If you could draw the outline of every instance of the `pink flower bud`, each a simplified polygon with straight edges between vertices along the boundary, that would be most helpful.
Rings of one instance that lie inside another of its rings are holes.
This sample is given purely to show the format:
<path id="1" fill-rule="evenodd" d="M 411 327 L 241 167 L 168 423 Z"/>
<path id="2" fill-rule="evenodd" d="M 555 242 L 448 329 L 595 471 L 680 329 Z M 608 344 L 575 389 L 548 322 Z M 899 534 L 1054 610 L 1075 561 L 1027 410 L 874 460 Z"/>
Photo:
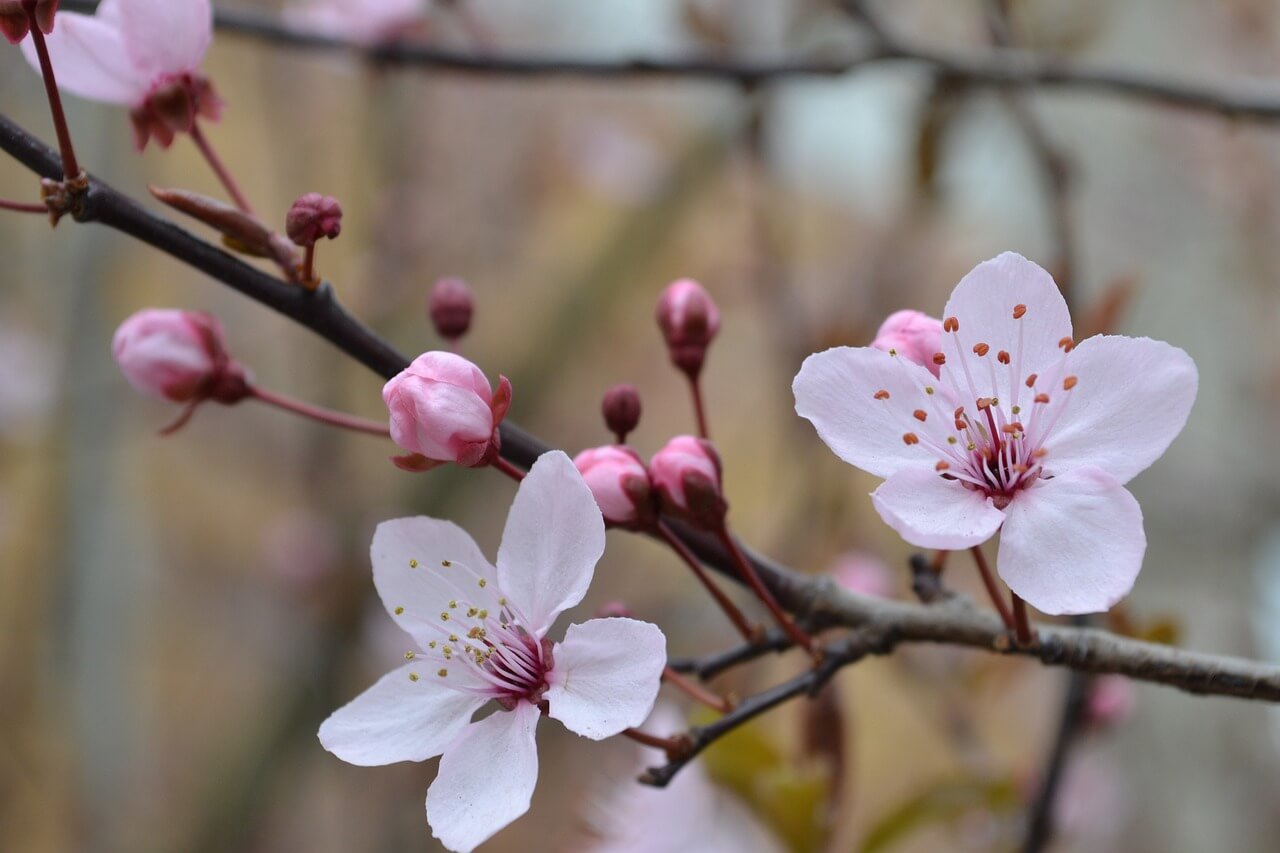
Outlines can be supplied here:
<path id="1" fill-rule="evenodd" d="M 886 352 L 893 351 L 911 361 L 924 366 L 932 372 L 935 377 L 940 374 L 940 366 L 934 362 L 933 356 L 941 351 L 943 325 L 941 321 L 918 311 L 906 309 L 894 312 L 882 323 L 871 346 Z"/>
<path id="2" fill-rule="evenodd" d="M 463 279 L 446 277 L 438 280 L 429 293 L 427 305 L 428 315 L 438 334 L 447 341 L 456 341 L 466 334 L 472 321 L 474 310 L 474 296 L 471 288 Z"/>
<path id="3" fill-rule="evenodd" d="M 308 193 L 295 200 L 286 217 L 286 233 L 293 242 L 300 246 L 311 246 L 321 238 L 334 239 L 341 233 L 342 208 L 336 199 L 316 193 Z"/>
<path id="4" fill-rule="evenodd" d="M 1094 679 L 1091 685 L 1085 708 L 1085 718 L 1088 724 L 1099 729 L 1110 728 L 1123 723 L 1132 716 L 1136 702 L 1136 694 L 1134 686 L 1127 677 L 1116 675 L 1103 675 Z"/>
<path id="5" fill-rule="evenodd" d="M 637 388 L 628 384 L 619 384 L 608 390 L 602 400 L 602 414 L 608 429 L 617 436 L 619 445 L 624 443 L 627 435 L 635 429 L 639 421 L 641 413 L 641 401 Z"/>
<path id="6" fill-rule="evenodd" d="M 873 555 L 855 551 L 840 555 L 830 573 L 839 585 L 855 593 L 866 596 L 882 598 L 890 598 L 893 594 L 892 574 L 883 561 Z"/>
<path id="7" fill-rule="evenodd" d="M 0 0 L 0 31 L 11 44 L 18 44 L 29 34 L 30 20 L 22 0 Z M 58 8 L 59 0 L 39 0 L 35 4 L 35 15 L 38 26 L 43 33 L 48 34 L 53 31 L 55 14 Z"/>
<path id="8" fill-rule="evenodd" d="M 572 460 L 594 496 L 606 522 L 623 528 L 642 529 L 651 525 L 656 516 L 649 474 L 641 458 L 631 448 L 615 445 L 584 450 Z"/>
<path id="9" fill-rule="evenodd" d="M 658 492 L 663 510 L 684 518 L 706 529 L 716 529 L 722 524 L 727 507 L 721 488 L 721 464 L 717 453 L 709 441 L 686 435 L 672 438 L 652 459 L 650 465 L 651 480 Z"/>
<path id="10" fill-rule="evenodd" d="M 701 285 L 690 279 L 682 279 L 674 282 L 665 289 L 659 298 L 656 315 L 659 326 L 666 341 L 672 362 L 681 370 L 694 379 L 701 371 L 708 347 L 719 330 L 720 318 L 717 306 Z"/>
<path id="11" fill-rule="evenodd" d="M 179 403 L 189 403 L 208 398 L 231 404 L 247 394 L 247 379 L 242 368 L 227 356 L 221 326 L 215 317 L 206 313 L 168 309 L 147 309 L 130 316 L 115 332 L 112 347 L 113 355 L 125 376 L 135 389 L 146 395 Z"/>
<path id="12" fill-rule="evenodd" d="M 596 612 L 595 618 L 633 618 L 633 614 L 629 607 L 623 602 L 619 601 L 610 601 L 600 606 Z"/>
<path id="13" fill-rule="evenodd" d="M 393 440 L 411 454 L 393 459 L 399 467 L 409 470 L 424 470 L 445 462 L 454 462 L 465 467 L 475 467 L 491 463 L 499 448 L 498 426 L 506 414 L 511 399 L 511 385 L 505 377 L 500 377 L 498 391 L 493 393 L 483 372 L 468 360 L 452 353 L 433 351 L 422 354 L 408 367 L 384 385 L 383 398 L 390 414 L 390 429 Z"/>

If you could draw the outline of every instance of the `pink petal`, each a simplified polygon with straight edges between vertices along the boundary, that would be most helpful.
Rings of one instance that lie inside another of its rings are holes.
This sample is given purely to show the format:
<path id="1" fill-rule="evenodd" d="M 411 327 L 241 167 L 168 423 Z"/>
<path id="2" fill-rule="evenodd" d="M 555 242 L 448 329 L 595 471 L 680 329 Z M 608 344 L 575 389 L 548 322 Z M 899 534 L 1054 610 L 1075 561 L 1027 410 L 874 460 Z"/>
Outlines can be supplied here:
<path id="1" fill-rule="evenodd" d="M 1017 495 L 1006 511 L 998 558 L 998 572 L 1011 589 L 1039 611 L 1052 615 L 1104 612 L 1130 592 L 1141 568 L 1146 545 L 1141 509 L 1134 497 L 1113 477 L 1100 469 L 1082 468 L 1040 482 Z"/>
<path id="2" fill-rule="evenodd" d="M 149 86 L 160 75 L 195 71 L 202 61 L 212 38 L 212 10 L 209 0 L 118 0 L 121 31 L 130 61 L 144 75 Z"/>
<path id="3" fill-rule="evenodd" d="M 564 641 L 554 647 L 554 668 L 548 676 L 549 689 L 545 694 L 550 706 L 549 714 L 575 733 L 596 740 L 615 735 L 624 729 L 640 725 L 653 709 L 667 657 L 665 636 L 654 624 L 626 618 L 601 618 L 569 626 Z"/>
<path id="4" fill-rule="evenodd" d="M 529 702 L 520 702 L 512 711 L 495 713 L 466 727 L 448 746 L 440 762 L 438 775 L 429 788 L 426 801 L 427 816 L 435 837 L 449 850 L 468 853 L 527 811 L 538 776 L 538 760 L 534 733 L 541 712 Z"/>
<path id="5" fill-rule="evenodd" d="M 486 700 L 450 689 L 426 676 L 412 681 L 409 674 L 422 672 L 422 665 L 408 664 L 388 673 L 364 692 L 328 717 L 318 731 L 323 747 L 348 763 L 364 766 L 382 765 L 402 761 L 422 761 L 438 755 L 458 734 Z"/>
<path id="6" fill-rule="evenodd" d="M 509 513 L 497 559 L 499 586 L 529 621 L 527 627 L 541 637 L 562 611 L 578 603 L 586 593 L 605 545 L 605 530 L 602 514 L 591 492 L 569 457 L 558 450 L 541 455 L 520 485 Z"/>
<path id="7" fill-rule="evenodd" d="M 470 535 L 451 522 L 424 517 L 412 517 L 386 521 L 377 526 L 371 548 L 374 583 L 383 604 L 396 624 L 412 636 L 420 648 L 439 637 L 440 613 L 450 600 L 463 598 L 476 582 L 465 570 L 469 569 L 482 577 L 493 579 L 497 575 Z M 442 564 L 447 560 L 451 565 L 446 567 Z"/>
<path id="8" fill-rule="evenodd" d="M 901 470 L 885 481 L 871 495 L 873 504 L 882 519 L 909 543 L 924 548 L 961 549 L 981 544 L 993 535 L 1005 519 L 1005 513 L 995 508 L 991 500 L 979 491 L 968 489 L 955 480 L 947 480 L 932 470 L 914 468 Z"/>
<path id="9" fill-rule="evenodd" d="M 1195 364 L 1184 350 L 1156 340 L 1118 336 L 1098 336 L 1085 340 L 1070 353 L 1067 371 L 1079 379 L 1072 391 L 1064 392 L 1060 386 L 1050 392 L 1069 397 L 1061 419 L 1045 440 L 1047 466 L 1056 473 L 1076 466 L 1096 466 L 1108 472 L 1123 485 L 1159 458 L 1184 427 L 1197 393 L 1198 376 Z"/>
<path id="10" fill-rule="evenodd" d="M 121 33 L 114 23 L 113 7 L 105 4 L 96 17 L 67 12 L 57 14 L 55 30 L 45 38 L 60 90 L 91 100 L 131 106 L 144 99 L 150 82 L 139 74 L 127 57 Z M 38 71 L 40 67 L 32 39 L 27 39 L 20 45 L 29 65 Z"/>
<path id="11" fill-rule="evenodd" d="M 806 359 L 793 383 L 797 413 L 813 423 L 819 435 L 837 456 L 852 465 L 877 476 L 886 477 L 905 467 L 926 462 L 930 468 L 940 457 L 922 444 L 906 445 L 903 436 L 909 432 L 920 432 L 923 426 L 912 418 L 912 411 L 925 400 L 924 388 L 937 386 L 937 381 L 924 367 L 876 349 L 840 347 L 812 355 Z M 877 399 L 876 394 L 888 391 L 888 399 Z"/>
<path id="12" fill-rule="evenodd" d="M 959 321 L 959 332 L 942 334 L 943 352 L 947 359 L 942 377 L 957 389 L 968 389 L 968 382 L 961 368 L 962 357 L 969 359 L 971 372 L 976 366 L 972 347 L 986 342 L 993 358 L 1000 350 L 1010 353 L 1013 362 L 1007 367 L 1001 365 L 996 371 L 998 382 L 993 394 L 989 372 L 981 371 L 973 376 L 979 393 L 1010 401 L 1012 382 L 1023 382 L 1030 373 L 1043 373 L 1061 359 L 1058 342 L 1073 335 L 1069 310 L 1057 286 L 1047 271 L 1018 254 L 1007 252 L 977 266 L 959 282 L 947 303 L 943 319 L 954 317 Z M 1021 319 L 1014 319 L 1013 312 L 1016 305 L 1023 305 L 1027 308 Z M 1019 345 L 1019 325 L 1023 336 Z"/>

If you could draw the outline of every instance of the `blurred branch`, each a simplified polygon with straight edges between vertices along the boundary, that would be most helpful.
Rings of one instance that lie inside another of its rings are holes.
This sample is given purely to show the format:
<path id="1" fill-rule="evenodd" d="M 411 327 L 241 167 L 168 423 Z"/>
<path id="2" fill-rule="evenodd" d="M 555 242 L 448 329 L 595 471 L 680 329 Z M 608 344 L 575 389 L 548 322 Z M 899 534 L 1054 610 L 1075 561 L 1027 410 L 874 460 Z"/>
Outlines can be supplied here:
<path id="1" fill-rule="evenodd" d="M 868 66 L 892 62 L 914 63 L 982 86 L 1074 89 L 1150 101 L 1170 106 L 1213 113 L 1224 117 L 1262 121 L 1280 121 L 1280 92 L 1245 92 L 1247 81 L 1226 81 L 1214 84 L 1172 80 L 1146 72 L 1085 66 L 1068 60 L 1012 49 L 995 49 L 979 53 L 944 51 L 889 35 L 882 27 L 872 32 L 874 42 L 858 55 L 765 61 L 694 58 L 664 59 L 638 57 L 618 60 L 600 60 L 508 54 L 486 55 L 423 44 L 399 43 L 367 48 L 338 39 L 289 29 L 274 16 L 257 11 L 217 9 L 214 20 L 219 29 L 286 47 L 308 50 L 351 53 L 379 65 L 437 69 L 472 75 L 514 78 L 571 77 L 604 82 L 621 79 L 690 79 L 751 85 L 797 78 L 838 77 Z M 97 7 L 96 0 L 61 0 L 63 10 L 89 11 Z M 866 4 L 840 0 L 840 6 L 861 8 Z"/>
<path id="2" fill-rule="evenodd" d="M 1056 732 L 1039 786 L 1027 820 L 1027 831 L 1021 850 L 1025 853 L 1039 853 L 1047 849 L 1053 835 L 1056 804 L 1068 759 L 1083 725 L 1092 677 L 1079 672 L 1072 672 L 1069 677 Z"/>
<path id="3" fill-rule="evenodd" d="M 817 630 L 842 626 L 856 629 L 860 657 L 866 653 L 885 654 L 902 642 L 941 643 L 1033 657 L 1045 664 L 1098 673 L 1116 673 L 1198 694 L 1211 694 L 1280 702 L 1280 667 L 1242 659 L 1197 653 L 1125 638 L 1098 629 L 1039 626 L 1039 643 L 1029 647 L 1014 647 L 999 620 L 957 595 L 929 605 L 868 598 L 844 591 L 829 577 L 810 577 L 743 548 L 781 604 Z M 89 190 L 74 214 L 78 222 L 97 222 L 130 235 L 203 272 L 305 326 L 383 377 L 391 377 L 406 366 L 409 360 L 344 310 L 329 285 L 312 292 L 273 277 L 143 208 L 137 202 L 91 176 Z M 0 114 L 0 148 L 38 174 L 55 179 L 62 174 L 58 153 Z M 669 518 L 670 526 L 701 560 L 730 577 L 737 577 L 733 561 L 718 539 Z M 502 457 L 526 468 L 550 446 L 507 421 L 502 424 Z"/>

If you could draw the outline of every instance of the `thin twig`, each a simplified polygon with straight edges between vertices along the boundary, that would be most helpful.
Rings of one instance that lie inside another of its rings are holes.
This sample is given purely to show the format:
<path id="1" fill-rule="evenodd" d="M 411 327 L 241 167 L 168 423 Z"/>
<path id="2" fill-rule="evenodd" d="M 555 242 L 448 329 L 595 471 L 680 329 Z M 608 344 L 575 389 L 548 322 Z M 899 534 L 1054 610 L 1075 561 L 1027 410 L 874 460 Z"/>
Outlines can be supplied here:
<path id="1" fill-rule="evenodd" d="M 1023 853 L 1039 853 L 1046 849 L 1052 837 L 1055 805 L 1070 752 L 1080 730 L 1084 717 L 1092 677 L 1079 672 L 1071 672 L 1069 679 L 1056 733 L 1036 796 L 1030 809 L 1027 824 L 1027 833 L 1022 848 Z"/>

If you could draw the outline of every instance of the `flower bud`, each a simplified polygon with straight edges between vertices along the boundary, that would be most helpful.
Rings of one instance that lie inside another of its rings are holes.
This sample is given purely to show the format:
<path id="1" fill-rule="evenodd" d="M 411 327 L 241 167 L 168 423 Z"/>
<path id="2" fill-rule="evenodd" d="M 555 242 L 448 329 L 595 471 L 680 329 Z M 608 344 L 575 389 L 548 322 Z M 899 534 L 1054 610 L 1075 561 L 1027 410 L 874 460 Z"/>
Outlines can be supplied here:
<path id="1" fill-rule="evenodd" d="M 641 414 L 641 400 L 637 389 L 629 384 L 619 384 L 608 390 L 602 400 L 602 414 L 607 427 L 617 438 L 618 445 L 625 443 L 626 436 L 636 428 Z"/>
<path id="2" fill-rule="evenodd" d="M 322 238 L 333 239 L 339 236 L 341 230 L 342 208 L 336 199 L 316 193 L 308 193 L 295 200 L 286 217 L 286 233 L 295 244 L 305 247 L 310 246 Z"/>
<path id="3" fill-rule="evenodd" d="M 23 0 L 0 0 L 0 31 L 11 44 L 18 44 L 28 35 L 30 28 L 30 20 Z M 59 0 L 38 0 L 34 5 L 34 12 L 37 24 L 44 34 L 49 34 L 53 31 L 55 14 L 58 8 Z"/>
<path id="4" fill-rule="evenodd" d="M 497 391 L 493 392 L 483 372 L 468 360 L 452 353 L 433 351 L 422 354 L 406 369 L 385 384 L 382 396 L 390 414 L 390 431 L 394 442 L 411 453 L 392 460 L 404 470 L 421 471 L 446 462 L 454 462 L 466 468 L 488 464 L 496 457 L 500 444 L 498 426 L 506 414 L 511 398 L 511 384 L 502 376 Z"/>
<path id="5" fill-rule="evenodd" d="M 224 403 L 234 403 L 248 394 L 247 378 L 243 369 L 226 354 L 221 325 L 214 316 L 206 313 L 168 309 L 146 309 L 131 316 L 116 330 L 112 346 L 113 356 L 131 385 L 145 395 L 178 403 L 191 403 L 213 398 Z"/>
<path id="6" fill-rule="evenodd" d="M 669 285 L 659 297 L 656 315 L 659 326 L 666 341 L 672 362 L 691 378 L 696 378 L 702 369 L 707 349 L 719 330 L 720 318 L 717 306 L 701 285 L 690 279 L 681 279 Z"/>
<path id="7" fill-rule="evenodd" d="M 631 448 L 615 445 L 584 450 L 572 460 L 594 496 L 606 522 L 611 525 L 631 529 L 642 529 L 652 526 L 656 513 L 649 474 L 642 459 Z"/>
<path id="8" fill-rule="evenodd" d="M 447 341 L 456 341 L 466 334 L 471 324 L 474 311 L 474 297 L 470 286 L 460 278 L 445 277 L 438 280 L 429 293 L 427 304 L 428 315 L 438 334 Z"/>
<path id="9" fill-rule="evenodd" d="M 727 506 L 722 494 L 720 458 L 709 441 L 686 435 L 672 438 L 652 459 L 650 465 L 651 480 L 658 493 L 663 511 L 682 517 L 705 529 L 717 529 L 722 525 Z"/>
<path id="10" fill-rule="evenodd" d="M 1124 676 L 1114 675 L 1105 675 L 1095 678 L 1091 683 L 1085 706 L 1085 722 L 1096 729 L 1106 729 L 1122 724 L 1132 716 L 1136 703 L 1136 691 L 1130 680 Z"/>
<path id="11" fill-rule="evenodd" d="M 633 618 L 633 614 L 629 607 L 623 602 L 619 601 L 609 601 L 599 607 L 596 612 L 595 618 Z"/>
<path id="12" fill-rule="evenodd" d="M 906 309 L 894 312 L 882 323 L 871 346 L 887 352 L 892 350 L 908 360 L 924 366 L 936 377 L 940 371 L 940 366 L 933 361 L 933 356 L 941 351 L 943 325 L 941 321 L 919 311 Z"/>

